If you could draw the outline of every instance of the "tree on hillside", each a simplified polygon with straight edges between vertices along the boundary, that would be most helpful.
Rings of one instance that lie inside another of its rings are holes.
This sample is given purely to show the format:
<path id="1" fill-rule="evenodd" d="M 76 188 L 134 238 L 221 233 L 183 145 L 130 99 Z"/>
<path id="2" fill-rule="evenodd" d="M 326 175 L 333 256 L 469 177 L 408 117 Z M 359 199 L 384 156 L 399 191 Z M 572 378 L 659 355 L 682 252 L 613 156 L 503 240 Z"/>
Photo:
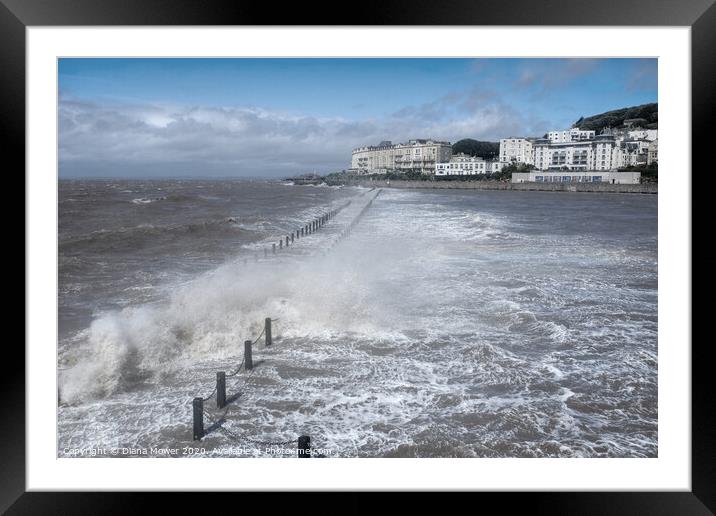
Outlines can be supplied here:
<path id="1" fill-rule="evenodd" d="M 491 159 L 497 157 L 499 153 L 499 143 L 496 142 L 480 141 L 469 139 L 463 139 L 453 144 L 452 149 L 453 154 L 463 153 L 475 157 L 480 157 L 484 159 Z"/>
<path id="2" fill-rule="evenodd" d="M 650 103 L 631 107 L 618 109 L 587 117 L 582 117 L 573 124 L 573 127 L 577 127 L 583 130 L 595 130 L 598 134 L 606 127 L 618 128 L 623 127 L 625 120 L 642 119 L 641 126 L 654 129 L 658 128 L 658 103 Z"/>

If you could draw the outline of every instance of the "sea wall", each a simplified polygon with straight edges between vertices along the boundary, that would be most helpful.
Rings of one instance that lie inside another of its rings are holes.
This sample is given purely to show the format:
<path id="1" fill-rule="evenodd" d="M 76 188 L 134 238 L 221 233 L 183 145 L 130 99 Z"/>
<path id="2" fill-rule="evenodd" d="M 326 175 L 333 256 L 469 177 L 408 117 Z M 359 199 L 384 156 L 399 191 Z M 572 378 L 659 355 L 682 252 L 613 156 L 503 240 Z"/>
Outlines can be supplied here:
<path id="1" fill-rule="evenodd" d="M 329 184 L 339 184 L 350 186 L 380 187 L 422 189 L 461 189 L 494 190 L 541 191 L 587 192 L 622 193 L 658 194 L 658 183 L 630 184 L 584 183 L 516 183 L 493 181 L 449 181 L 375 180 L 357 180 L 330 181 Z"/>

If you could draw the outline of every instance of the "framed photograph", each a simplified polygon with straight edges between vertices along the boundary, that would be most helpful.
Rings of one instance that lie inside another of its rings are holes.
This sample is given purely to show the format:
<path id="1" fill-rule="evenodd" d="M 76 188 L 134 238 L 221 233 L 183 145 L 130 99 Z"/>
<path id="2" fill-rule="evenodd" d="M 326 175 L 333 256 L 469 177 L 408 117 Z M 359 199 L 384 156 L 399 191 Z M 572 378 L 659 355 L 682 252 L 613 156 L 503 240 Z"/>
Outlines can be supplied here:
<path id="1" fill-rule="evenodd" d="M 706 319 L 709 303 L 692 303 L 692 276 L 711 287 L 710 273 L 692 257 L 692 235 L 708 216 L 692 216 L 692 159 L 706 154 L 706 119 L 713 110 L 714 8 L 708 0 L 665 5 L 633 0 L 614 6 L 577 2 L 541 6 L 526 2 L 381 4 L 381 8 L 355 13 L 355 20 L 315 20 L 299 5 L 274 12 L 258 4 L 130 2 L 2 2 L 2 120 L 7 147 L 25 173 L 26 231 L 26 314 L 25 368 L 5 375 L 6 420 L 15 422 L 5 440 L 2 508 L 12 513 L 103 511 L 119 497 L 130 507 L 142 502 L 119 491 L 531 491 L 530 506 L 554 512 L 708 514 L 714 510 L 713 421 L 705 340 L 692 339 L 692 320 Z M 62 491 L 115 492 L 77 498 Z"/>

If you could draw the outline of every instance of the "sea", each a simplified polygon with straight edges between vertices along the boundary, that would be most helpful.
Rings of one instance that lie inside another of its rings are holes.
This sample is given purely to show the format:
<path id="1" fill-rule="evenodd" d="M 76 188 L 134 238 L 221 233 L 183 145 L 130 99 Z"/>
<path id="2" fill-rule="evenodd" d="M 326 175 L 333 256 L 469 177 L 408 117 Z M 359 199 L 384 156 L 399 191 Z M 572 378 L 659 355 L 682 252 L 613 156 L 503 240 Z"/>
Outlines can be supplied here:
<path id="1" fill-rule="evenodd" d="M 293 457 L 298 436 L 311 436 L 311 447 L 327 457 L 658 457 L 657 338 L 657 196 L 633 194 L 332 187 L 259 180 L 60 180 L 58 188 L 58 456 Z M 193 399 L 203 398 L 203 439 L 193 440 Z M 311 235 L 295 232 L 332 209 L 338 214 Z M 228 405 L 217 409 L 216 375 L 225 371 Z M 242 366 L 246 340 L 252 341 L 253 369 Z M 273 343 L 265 346 L 264 319 L 272 318 Z"/>

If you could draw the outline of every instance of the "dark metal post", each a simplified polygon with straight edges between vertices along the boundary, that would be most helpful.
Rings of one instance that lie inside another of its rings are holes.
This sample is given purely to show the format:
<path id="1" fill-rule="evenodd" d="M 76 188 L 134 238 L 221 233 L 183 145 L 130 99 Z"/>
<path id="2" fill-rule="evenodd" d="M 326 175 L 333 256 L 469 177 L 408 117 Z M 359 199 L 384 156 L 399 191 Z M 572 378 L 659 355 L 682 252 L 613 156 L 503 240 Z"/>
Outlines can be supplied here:
<path id="1" fill-rule="evenodd" d="M 265 318 L 265 345 L 268 346 L 272 345 L 272 323 L 271 318 Z"/>
<path id="2" fill-rule="evenodd" d="M 223 408 L 226 404 L 226 383 L 225 372 L 216 372 L 217 407 L 218 408 Z"/>
<path id="3" fill-rule="evenodd" d="M 295 243 L 294 242 L 294 233 L 292 232 L 290 236 L 291 240 L 291 244 Z"/>
<path id="4" fill-rule="evenodd" d="M 253 369 L 252 354 L 252 340 L 246 340 L 245 343 L 244 364 L 245 370 L 249 370 Z"/>
<path id="5" fill-rule="evenodd" d="M 289 245 L 289 238 L 290 237 L 286 236 L 286 247 L 290 246 Z"/>
<path id="6" fill-rule="evenodd" d="M 298 437 L 298 448 L 297 450 L 299 458 L 310 458 L 311 456 L 310 440 L 310 436 L 304 436 L 306 435 Z"/>
<path id="7" fill-rule="evenodd" d="M 197 397 L 193 399 L 193 440 L 201 440 L 204 435 L 203 418 L 203 398 Z"/>
<path id="8" fill-rule="evenodd" d="M 272 251 L 274 255 L 276 252 L 276 245 L 274 242 L 272 245 Z"/>
<path id="9" fill-rule="evenodd" d="M 282 249 L 283 247 L 283 239 L 280 239 L 279 242 L 279 249 Z"/>

